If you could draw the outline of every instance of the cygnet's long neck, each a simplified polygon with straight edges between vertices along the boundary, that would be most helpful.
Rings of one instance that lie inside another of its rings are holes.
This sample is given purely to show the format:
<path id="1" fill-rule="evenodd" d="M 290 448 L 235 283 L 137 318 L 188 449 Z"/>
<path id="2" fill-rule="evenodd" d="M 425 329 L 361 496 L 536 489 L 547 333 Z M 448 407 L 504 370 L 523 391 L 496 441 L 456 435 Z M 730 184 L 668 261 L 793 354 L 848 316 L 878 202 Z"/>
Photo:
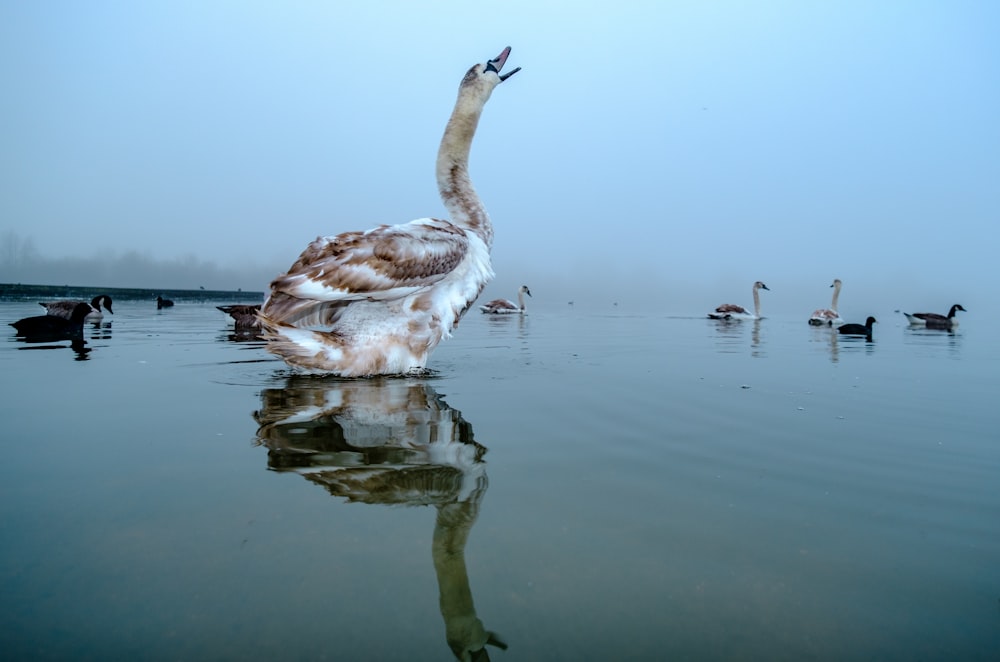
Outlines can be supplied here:
<path id="1" fill-rule="evenodd" d="M 525 307 L 524 293 L 523 289 L 518 289 L 518 306 L 520 311 L 524 313 Z"/>
<path id="2" fill-rule="evenodd" d="M 468 162 L 471 145 L 486 100 L 471 98 L 463 88 L 459 94 L 458 100 L 444 132 L 437 157 L 436 174 L 440 195 L 453 223 L 468 228 L 480 236 L 488 247 L 492 247 L 494 233 L 491 221 L 487 212 L 472 184 L 468 170 Z"/>
<path id="3" fill-rule="evenodd" d="M 838 300 L 841 287 L 841 283 L 837 280 L 834 284 L 834 291 L 832 297 L 831 309 L 834 311 L 838 311 Z"/>
<path id="4" fill-rule="evenodd" d="M 755 313 L 755 316 L 759 318 L 760 316 L 760 306 L 759 287 L 755 284 L 753 288 L 753 297 Z"/>

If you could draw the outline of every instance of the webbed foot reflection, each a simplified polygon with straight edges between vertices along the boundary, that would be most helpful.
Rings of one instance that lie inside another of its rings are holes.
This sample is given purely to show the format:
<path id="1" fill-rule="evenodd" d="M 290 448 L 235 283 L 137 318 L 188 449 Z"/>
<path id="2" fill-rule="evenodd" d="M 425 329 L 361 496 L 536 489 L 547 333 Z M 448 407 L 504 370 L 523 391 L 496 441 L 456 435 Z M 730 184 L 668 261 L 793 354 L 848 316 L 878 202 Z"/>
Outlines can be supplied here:
<path id="1" fill-rule="evenodd" d="M 489 660 L 486 645 L 508 648 L 498 635 L 486 629 L 475 610 L 464 557 L 466 543 L 488 485 L 483 457 L 488 449 L 474 441 L 472 426 L 423 380 L 391 378 L 363 380 L 341 380 L 301 375 L 290 377 L 284 388 L 265 389 L 261 394 L 261 409 L 253 414 L 258 424 L 257 441 L 268 448 L 268 467 L 275 471 L 293 471 L 349 502 L 392 505 L 434 505 L 437 511 L 431 551 L 439 586 L 439 602 L 449 646 L 458 660 Z"/>

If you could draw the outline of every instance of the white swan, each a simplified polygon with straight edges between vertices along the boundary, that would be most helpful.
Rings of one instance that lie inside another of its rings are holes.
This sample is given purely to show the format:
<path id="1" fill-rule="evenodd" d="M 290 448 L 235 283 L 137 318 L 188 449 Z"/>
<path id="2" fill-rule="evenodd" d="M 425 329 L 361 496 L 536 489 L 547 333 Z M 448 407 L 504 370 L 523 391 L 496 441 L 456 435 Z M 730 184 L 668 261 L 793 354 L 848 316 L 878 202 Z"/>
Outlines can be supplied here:
<path id="1" fill-rule="evenodd" d="M 723 304 L 719 306 L 712 312 L 708 313 L 708 317 L 712 319 L 742 319 L 750 320 L 761 319 L 760 312 L 760 304 L 759 289 L 770 290 L 762 281 L 756 281 L 753 286 L 752 291 L 754 306 L 754 312 L 752 313 L 744 307 L 733 304 Z"/>
<path id="2" fill-rule="evenodd" d="M 471 182 L 467 166 L 471 145 L 483 109 L 494 88 L 521 68 L 499 74 L 511 52 L 508 46 L 495 58 L 470 68 L 460 83 L 458 97 L 439 146 L 436 169 L 439 192 L 451 220 L 424 218 L 403 224 L 316 238 L 286 273 L 275 278 L 260 315 L 268 350 L 292 365 L 309 371 L 351 376 L 404 373 L 423 369 L 431 352 L 450 332 L 493 276 L 489 253 L 494 239 L 491 221 Z"/>
<path id="3" fill-rule="evenodd" d="M 39 304 L 46 309 L 47 314 L 65 319 L 71 319 L 74 310 L 78 304 L 87 302 L 76 300 L 61 300 L 50 302 L 39 302 Z M 97 322 L 102 320 L 104 316 L 101 306 L 103 302 L 104 307 L 109 313 L 113 314 L 111 297 L 107 295 L 99 295 L 94 297 L 89 304 L 92 309 L 85 319 L 86 322 Z"/>
<path id="4" fill-rule="evenodd" d="M 839 279 L 835 279 L 830 287 L 834 288 L 831 305 L 830 309 L 818 309 L 813 312 L 808 321 L 809 325 L 820 326 L 830 326 L 844 322 L 838 312 L 838 299 L 842 283 Z"/>
<path id="5" fill-rule="evenodd" d="M 910 325 L 923 325 L 932 328 L 951 328 L 959 325 L 956 315 L 957 311 L 968 312 L 959 304 L 954 304 L 950 309 L 947 316 L 935 313 L 904 313 Z"/>
<path id="6" fill-rule="evenodd" d="M 522 285 L 518 290 L 518 303 L 516 304 L 509 300 L 503 299 L 495 299 L 481 306 L 480 309 L 483 313 L 490 314 L 525 314 L 525 310 L 524 295 L 532 296 L 528 286 Z"/>

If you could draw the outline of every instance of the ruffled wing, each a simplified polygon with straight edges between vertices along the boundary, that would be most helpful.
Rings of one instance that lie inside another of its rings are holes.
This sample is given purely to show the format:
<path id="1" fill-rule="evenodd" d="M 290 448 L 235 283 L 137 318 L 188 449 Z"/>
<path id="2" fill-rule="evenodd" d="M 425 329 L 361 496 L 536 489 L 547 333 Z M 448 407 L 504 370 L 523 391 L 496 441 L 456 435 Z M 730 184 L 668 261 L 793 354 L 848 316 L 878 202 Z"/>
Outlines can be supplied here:
<path id="1" fill-rule="evenodd" d="M 517 305 L 508 300 L 502 299 L 495 299 L 481 306 L 481 308 L 488 309 L 517 309 Z"/>
<path id="2" fill-rule="evenodd" d="M 469 239 L 463 230 L 446 221 L 434 219 L 422 219 L 401 225 L 382 226 L 363 232 L 350 232 L 331 237 L 320 237 L 311 243 L 287 272 L 271 282 L 271 293 L 261 313 L 275 322 L 329 324 L 336 316 L 336 310 L 352 302 L 361 300 L 386 301 L 402 298 L 441 281 L 461 263 L 469 251 Z"/>

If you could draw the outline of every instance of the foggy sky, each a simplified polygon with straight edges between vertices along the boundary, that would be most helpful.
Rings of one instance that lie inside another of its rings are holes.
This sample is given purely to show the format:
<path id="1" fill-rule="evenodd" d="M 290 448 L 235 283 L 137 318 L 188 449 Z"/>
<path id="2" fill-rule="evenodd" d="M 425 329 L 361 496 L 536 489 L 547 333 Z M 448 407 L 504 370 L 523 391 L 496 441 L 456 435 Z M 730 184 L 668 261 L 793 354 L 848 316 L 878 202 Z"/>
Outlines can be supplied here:
<path id="1" fill-rule="evenodd" d="M 0 110 L 0 233 L 16 232 L 48 259 L 101 262 L 139 253 L 154 262 L 203 261 L 247 281 L 222 286 L 261 291 L 316 236 L 445 214 L 433 180 L 436 148 L 465 70 L 512 45 L 508 66 L 524 69 L 493 92 L 472 148 L 470 174 L 496 225 L 495 279 L 485 294 L 512 298 L 523 281 L 540 301 L 646 301 L 686 314 L 727 302 L 749 305 L 752 281 L 766 281 L 765 311 L 795 311 L 827 305 L 832 278 L 843 279 L 842 311 L 897 307 L 942 310 L 960 300 L 968 309 L 991 301 L 1000 173 L 1000 6 L 992 2 L 510 2 L 285 2 L 96 2 L 82 3 L 0 3 L 0 71 L 5 91 Z M 113 282 L 107 286 L 178 287 L 172 283 Z"/>

